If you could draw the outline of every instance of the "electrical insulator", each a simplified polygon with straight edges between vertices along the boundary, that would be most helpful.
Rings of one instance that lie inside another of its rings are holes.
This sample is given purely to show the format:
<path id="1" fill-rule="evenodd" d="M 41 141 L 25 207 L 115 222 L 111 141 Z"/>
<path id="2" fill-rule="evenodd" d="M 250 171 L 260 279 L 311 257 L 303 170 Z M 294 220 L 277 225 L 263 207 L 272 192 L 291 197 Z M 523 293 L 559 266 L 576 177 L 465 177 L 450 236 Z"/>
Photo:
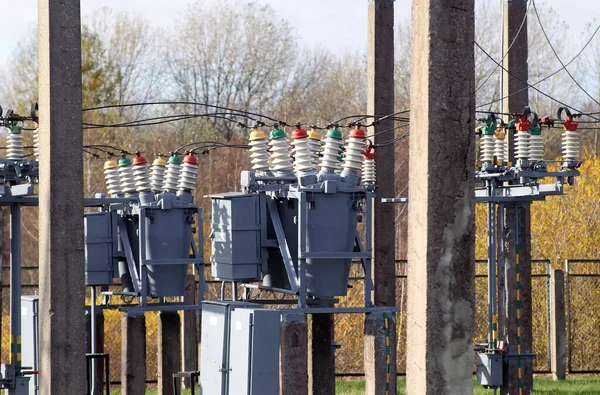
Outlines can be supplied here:
<path id="1" fill-rule="evenodd" d="M 167 163 L 159 153 L 159 157 L 154 160 L 151 169 L 151 174 L 150 178 L 151 190 L 156 193 L 161 193 L 164 183 L 164 179 L 166 168 Z"/>
<path id="2" fill-rule="evenodd" d="M 544 154 L 544 143 L 542 135 L 542 129 L 536 117 L 533 121 L 529 129 L 529 135 L 530 133 L 529 142 L 529 161 L 539 161 L 543 160 Z"/>
<path id="3" fill-rule="evenodd" d="M 529 157 L 529 149 L 530 137 L 529 130 L 531 123 L 525 115 L 521 115 L 519 121 L 515 125 L 516 130 L 515 139 L 515 159 L 520 160 L 527 160 Z"/>
<path id="4" fill-rule="evenodd" d="M 39 146 L 39 127 L 36 122 L 36 128 L 33 132 L 33 138 L 34 154 L 35 160 L 39 162 L 39 155 L 40 151 Z"/>
<path id="5" fill-rule="evenodd" d="M 480 158 L 482 162 L 487 162 L 489 163 L 493 161 L 495 144 L 495 139 L 493 134 L 483 134 L 483 131 L 480 140 L 480 148 L 481 154 Z"/>
<path id="6" fill-rule="evenodd" d="M 343 161 L 343 165 L 342 176 L 353 174 L 360 175 L 361 167 L 362 169 L 363 157 L 362 152 L 364 151 L 366 142 L 366 133 L 358 126 L 352 130 L 346 143 L 345 155 Z"/>
<path id="7" fill-rule="evenodd" d="M 339 163 L 340 163 L 338 158 L 340 154 L 342 142 L 342 134 L 337 128 L 333 128 L 328 130 L 324 142 L 321 161 L 320 165 L 321 165 L 320 173 L 334 173 L 339 167 Z"/>
<path id="8" fill-rule="evenodd" d="M 22 160 L 24 156 L 24 148 L 23 143 L 22 128 L 16 125 L 10 126 L 10 133 L 7 137 L 7 158 L 11 160 Z"/>
<path id="9" fill-rule="evenodd" d="M 562 146 L 563 158 L 564 160 L 573 162 L 578 161 L 580 153 L 580 137 L 578 131 L 577 133 L 578 122 L 575 122 L 573 117 L 569 109 L 565 107 L 560 107 L 558 111 L 558 119 L 562 121 L 561 115 L 564 110 L 566 112 L 567 118 L 562 124 L 564 131 L 562 138 Z"/>
<path id="10" fill-rule="evenodd" d="M 137 153 L 133 161 L 133 171 L 136 188 L 136 191 L 140 193 L 150 191 L 151 189 L 150 175 L 148 165 L 146 158 Z"/>
<path id="11" fill-rule="evenodd" d="M 311 153 L 309 143 L 308 133 L 298 125 L 292 133 L 292 145 L 294 148 L 294 167 L 295 173 L 299 176 L 310 174 L 314 174 L 315 166 Z"/>
<path id="12" fill-rule="evenodd" d="M 122 189 L 121 184 L 118 167 L 118 163 L 113 160 L 109 160 L 104 163 L 104 169 L 105 181 L 107 189 L 108 194 L 114 196 L 118 195 L 122 193 Z"/>
<path id="13" fill-rule="evenodd" d="M 277 127 L 271 131 L 269 144 L 271 155 L 271 169 L 276 176 L 293 174 L 293 163 L 290 154 L 290 146 L 288 138 L 286 136 L 285 131 Z"/>
<path id="14" fill-rule="evenodd" d="M 311 157 L 313 161 L 313 166 L 316 168 L 321 149 L 321 137 L 318 131 L 312 128 L 308 132 L 308 137 L 309 141 L 308 142 Z"/>
<path id="15" fill-rule="evenodd" d="M 503 162 L 507 161 L 506 151 L 507 153 L 506 138 L 506 134 L 504 130 L 503 126 L 499 125 L 494 134 L 495 139 L 494 144 L 494 149 L 493 156 L 495 156 L 498 161 Z"/>
<path id="16" fill-rule="evenodd" d="M 181 160 L 175 152 L 169 159 L 166 168 L 166 173 L 163 189 L 166 192 L 176 193 L 181 170 Z"/>
<path id="17" fill-rule="evenodd" d="M 250 154 L 252 166 L 253 171 L 265 173 L 269 171 L 270 166 L 269 162 L 269 158 L 268 143 L 265 135 L 259 128 L 254 128 L 250 135 Z"/>
<path id="18" fill-rule="evenodd" d="M 183 192 L 190 192 L 194 191 L 196 187 L 198 167 L 197 164 L 197 158 L 190 152 L 184 159 L 181 167 L 181 171 L 178 185 L 178 189 Z"/>
<path id="19" fill-rule="evenodd" d="M 371 184 L 375 184 L 376 180 L 376 172 L 375 157 L 375 153 L 371 146 L 367 146 L 363 154 L 364 160 L 362 168 L 362 180 L 364 185 Z"/>
<path id="20" fill-rule="evenodd" d="M 121 187 L 122 193 L 127 195 L 134 194 L 136 190 L 135 178 L 133 172 L 132 160 L 124 155 L 118 162 L 118 169 Z"/>

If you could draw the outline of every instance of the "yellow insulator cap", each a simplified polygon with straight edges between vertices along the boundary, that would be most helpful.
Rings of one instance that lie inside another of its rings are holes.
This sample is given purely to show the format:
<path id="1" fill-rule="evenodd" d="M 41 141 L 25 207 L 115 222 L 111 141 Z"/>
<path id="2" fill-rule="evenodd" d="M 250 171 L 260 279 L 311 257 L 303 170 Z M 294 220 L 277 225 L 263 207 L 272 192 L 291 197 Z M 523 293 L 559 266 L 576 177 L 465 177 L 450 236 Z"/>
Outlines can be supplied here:
<path id="1" fill-rule="evenodd" d="M 316 130 L 313 128 L 311 128 L 308 132 L 308 138 L 311 139 L 316 140 L 320 140 L 321 138 L 320 133 Z"/>
<path id="2" fill-rule="evenodd" d="M 107 160 L 104 164 L 104 169 L 107 169 L 114 168 L 118 167 L 118 163 L 116 161 L 112 160 Z"/>
<path id="3" fill-rule="evenodd" d="M 506 133 L 503 128 L 499 127 L 495 132 L 494 135 L 496 139 L 500 140 L 504 140 L 506 136 Z"/>
<path id="4" fill-rule="evenodd" d="M 266 136 L 262 130 L 255 128 L 250 134 L 249 140 L 252 141 L 264 139 L 266 139 Z"/>
<path id="5" fill-rule="evenodd" d="M 163 167 L 167 165 L 167 163 L 162 156 L 160 156 L 154 160 L 152 164 L 154 166 L 163 166 Z"/>

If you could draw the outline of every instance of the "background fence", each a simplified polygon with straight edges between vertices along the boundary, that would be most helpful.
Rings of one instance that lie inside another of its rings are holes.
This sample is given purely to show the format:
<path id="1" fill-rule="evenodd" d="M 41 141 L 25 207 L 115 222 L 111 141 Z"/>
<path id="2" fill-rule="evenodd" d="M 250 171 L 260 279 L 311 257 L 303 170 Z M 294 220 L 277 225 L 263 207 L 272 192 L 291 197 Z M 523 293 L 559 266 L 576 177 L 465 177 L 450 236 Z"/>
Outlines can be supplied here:
<path id="1" fill-rule="evenodd" d="M 600 344 L 597 340 L 600 335 L 600 260 L 566 260 L 565 265 L 565 298 L 567 318 L 567 344 L 568 354 L 567 373 L 600 373 Z M 549 345 L 549 302 L 550 270 L 559 267 L 547 261 L 532 261 L 532 284 L 533 350 L 537 355 L 534 364 L 535 373 L 546 373 L 550 372 Z M 335 314 L 335 340 L 339 347 L 336 353 L 336 371 L 338 375 L 347 376 L 363 375 L 363 344 L 364 316 L 360 314 Z M 407 266 L 405 261 L 396 261 L 397 303 L 397 367 L 399 375 L 406 372 L 406 326 Z M 121 313 L 116 310 L 105 310 L 105 352 L 110 354 L 111 380 L 117 383 L 120 379 L 121 349 Z M 487 314 L 487 278 L 485 261 L 477 261 L 475 285 L 476 291 L 476 316 L 474 342 L 486 340 Z M 147 380 L 152 382 L 157 380 L 157 313 L 146 313 L 146 358 Z M 2 304 L 2 344 L 1 355 L 2 361 L 8 361 L 9 308 L 8 269 L 3 267 Z M 342 306 L 359 306 L 363 300 L 363 281 L 360 265 L 353 265 L 348 295 L 340 300 Z M 22 294 L 33 294 L 37 292 L 37 268 L 27 268 Z M 205 271 L 207 280 L 206 299 L 214 299 L 220 294 L 220 284 L 211 280 L 209 267 Z"/>

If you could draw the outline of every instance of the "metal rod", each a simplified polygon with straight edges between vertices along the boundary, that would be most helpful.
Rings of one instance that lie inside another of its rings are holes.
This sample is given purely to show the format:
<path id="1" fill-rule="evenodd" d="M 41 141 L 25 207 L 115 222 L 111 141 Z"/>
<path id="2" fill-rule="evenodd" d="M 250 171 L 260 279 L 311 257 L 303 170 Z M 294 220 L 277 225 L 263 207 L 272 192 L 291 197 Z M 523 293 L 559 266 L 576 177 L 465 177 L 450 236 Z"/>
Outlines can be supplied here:
<path id="1" fill-rule="evenodd" d="M 91 315 L 90 320 L 90 343 L 91 341 L 90 349 L 92 354 L 96 354 L 96 339 L 97 335 L 96 330 L 96 287 L 92 285 L 91 290 L 91 306 L 90 311 Z M 96 373 L 96 359 L 92 357 L 91 364 L 91 395 L 95 395 Z"/>
<path id="2" fill-rule="evenodd" d="M 11 204 L 10 229 L 10 336 L 10 363 L 20 367 L 21 363 L 20 357 L 21 327 L 21 294 L 22 290 L 21 285 L 21 249 L 20 204 Z"/>
<path id="3" fill-rule="evenodd" d="M 496 348 L 494 341 L 495 336 L 494 335 L 495 328 L 494 327 L 497 309 L 496 302 L 496 222 L 495 203 L 489 201 L 488 206 L 488 348 Z M 491 196 L 494 192 L 493 185 L 490 181 L 488 188 Z"/>

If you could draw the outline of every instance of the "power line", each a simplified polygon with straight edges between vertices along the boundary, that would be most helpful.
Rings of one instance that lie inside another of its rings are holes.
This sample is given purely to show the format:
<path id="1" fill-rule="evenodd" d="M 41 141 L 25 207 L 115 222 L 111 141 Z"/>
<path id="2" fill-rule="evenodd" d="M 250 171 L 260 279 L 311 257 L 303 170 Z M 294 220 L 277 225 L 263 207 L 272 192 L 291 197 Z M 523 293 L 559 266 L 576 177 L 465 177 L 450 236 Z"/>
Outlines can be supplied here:
<path id="1" fill-rule="evenodd" d="M 576 60 L 585 50 L 589 45 L 600 29 L 600 25 L 599 25 L 581 49 L 566 65 L 567 67 Z M 515 92 L 509 94 L 500 98 L 484 104 L 479 105 L 475 108 L 479 108 L 494 104 L 512 96 L 522 92 L 529 88 L 523 88 Z M 532 84 L 533 85 L 538 85 L 543 82 L 547 80 L 560 72 L 564 69 L 562 67 L 554 72 L 542 79 Z M 594 112 L 589 114 L 595 114 Z"/>
<path id="2" fill-rule="evenodd" d="M 507 50 L 503 55 L 500 61 L 501 64 L 504 59 L 505 59 L 508 54 L 515 43 L 517 38 L 518 38 L 525 23 L 527 19 L 527 14 L 529 10 L 530 4 L 531 6 L 531 1 L 529 1 L 527 7 L 527 9 L 524 15 L 524 17 L 515 36 L 512 41 Z M 488 81 L 498 69 L 498 66 L 496 66 L 484 81 L 476 88 L 475 93 L 476 94 Z"/>
<path id="3" fill-rule="evenodd" d="M 547 42 L 555 56 L 561 65 L 563 69 L 569 76 L 576 85 L 592 100 L 597 104 L 600 105 L 600 102 L 590 95 L 581 85 L 574 77 L 569 71 L 566 66 L 561 59 L 551 42 L 544 28 L 534 0 L 531 0 L 531 4 L 533 4 L 533 8 L 536 15 L 537 20 L 540 26 L 542 32 Z"/>
<path id="4" fill-rule="evenodd" d="M 477 47 L 487 56 L 495 63 L 497 64 L 506 72 L 512 77 L 516 79 L 520 82 L 524 84 L 533 89 L 539 93 L 553 101 L 562 105 L 563 106 L 568 107 L 574 110 L 579 113 L 583 113 L 583 112 L 572 106 L 566 104 L 557 99 L 542 91 L 536 87 L 523 80 L 498 63 L 495 59 L 476 42 L 474 42 Z M 600 121 L 600 119 L 592 116 L 586 113 L 590 118 Z"/>

